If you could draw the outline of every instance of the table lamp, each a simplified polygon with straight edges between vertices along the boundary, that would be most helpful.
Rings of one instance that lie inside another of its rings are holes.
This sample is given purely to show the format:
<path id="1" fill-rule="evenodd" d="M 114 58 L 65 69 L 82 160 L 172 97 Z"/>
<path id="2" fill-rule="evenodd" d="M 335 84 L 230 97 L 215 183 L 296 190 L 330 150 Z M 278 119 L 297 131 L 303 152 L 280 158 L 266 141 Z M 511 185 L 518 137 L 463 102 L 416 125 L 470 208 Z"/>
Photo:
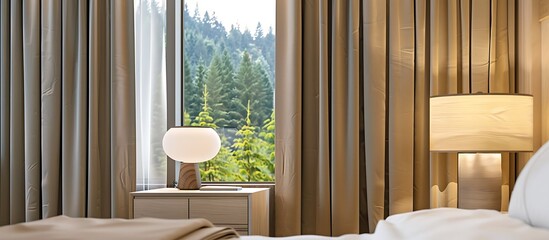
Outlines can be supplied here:
<path id="1" fill-rule="evenodd" d="M 194 127 L 187 126 L 183 127 L 174 127 L 169 129 L 163 137 L 163 148 L 166 154 L 174 160 L 182 162 L 180 166 L 178 185 L 176 186 L 181 190 L 195 190 L 200 189 L 201 185 L 200 171 L 197 163 L 207 161 L 216 156 L 220 149 L 221 145 L 221 141 L 219 135 L 212 128 L 202 127 Z"/>
<path id="2" fill-rule="evenodd" d="M 430 98 L 430 150 L 434 152 L 458 152 L 458 208 L 475 209 L 479 208 L 501 210 L 501 152 L 525 152 L 533 150 L 533 99 L 532 95 L 506 94 L 484 94 L 472 94 L 437 96 Z"/>

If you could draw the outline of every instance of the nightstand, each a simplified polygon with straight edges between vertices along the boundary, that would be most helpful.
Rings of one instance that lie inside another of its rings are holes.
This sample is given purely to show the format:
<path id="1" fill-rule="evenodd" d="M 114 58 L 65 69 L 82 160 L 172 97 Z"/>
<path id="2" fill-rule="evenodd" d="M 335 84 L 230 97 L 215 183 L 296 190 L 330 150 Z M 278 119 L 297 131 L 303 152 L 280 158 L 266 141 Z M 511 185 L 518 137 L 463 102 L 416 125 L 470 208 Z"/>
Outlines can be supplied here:
<path id="1" fill-rule="evenodd" d="M 203 218 L 207 219 L 217 226 L 226 226 L 234 228 L 240 235 L 269 235 L 269 188 L 244 188 L 238 191 L 211 191 L 189 190 L 180 190 L 176 188 L 163 188 L 153 190 L 133 192 L 131 194 L 130 218 L 149 217 L 169 219 L 178 219 Z"/>

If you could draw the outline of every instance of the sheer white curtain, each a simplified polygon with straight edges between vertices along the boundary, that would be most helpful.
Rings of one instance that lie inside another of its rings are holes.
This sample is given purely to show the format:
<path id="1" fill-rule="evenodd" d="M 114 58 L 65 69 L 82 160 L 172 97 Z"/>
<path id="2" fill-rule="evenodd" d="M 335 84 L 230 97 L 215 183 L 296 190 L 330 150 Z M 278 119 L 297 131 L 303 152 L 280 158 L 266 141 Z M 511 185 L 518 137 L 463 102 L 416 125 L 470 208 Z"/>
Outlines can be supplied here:
<path id="1" fill-rule="evenodd" d="M 166 0 L 135 0 L 135 65 L 136 87 L 136 116 L 137 172 L 136 176 L 137 190 L 143 190 L 162 187 L 166 187 L 166 157 L 162 148 L 162 139 L 167 127 L 166 81 L 165 66 L 165 43 L 166 21 Z"/>

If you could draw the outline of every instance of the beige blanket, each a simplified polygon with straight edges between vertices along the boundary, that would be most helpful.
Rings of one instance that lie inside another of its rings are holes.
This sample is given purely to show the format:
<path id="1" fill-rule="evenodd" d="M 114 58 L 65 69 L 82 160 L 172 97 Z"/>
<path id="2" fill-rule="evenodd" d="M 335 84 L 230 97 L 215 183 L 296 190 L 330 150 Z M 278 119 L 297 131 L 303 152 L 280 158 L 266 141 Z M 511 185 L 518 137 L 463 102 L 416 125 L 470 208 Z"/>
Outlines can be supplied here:
<path id="1" fill-rule="evenodd" d="M 86 218 L 73 218 L 65 216 L 58 216 L 32 222 L 23 223 L 0 227 L 0 239 L 133 239 L 184 239 L 188 240 L 201 239 L 238 239 L 239 237 L 234 229 L 225 227 L 215 227 L 212 223 L 205 219 L 172 220 L 166 219 L 145 218 L 133 219 L 108 219 Z"/>

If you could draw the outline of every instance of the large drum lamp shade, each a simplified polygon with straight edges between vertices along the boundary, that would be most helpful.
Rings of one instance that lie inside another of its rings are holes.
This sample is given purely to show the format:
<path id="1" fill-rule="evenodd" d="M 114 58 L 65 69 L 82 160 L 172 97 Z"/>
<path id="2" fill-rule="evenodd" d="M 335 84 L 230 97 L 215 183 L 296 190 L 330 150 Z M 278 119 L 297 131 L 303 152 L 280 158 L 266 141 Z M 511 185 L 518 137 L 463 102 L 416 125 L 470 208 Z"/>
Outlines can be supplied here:
<path id="1" fill-rule="evenodd" d="M 529 95 L 507 94 L 469 94 L 465 95 L 456 95 L 438 96 L 430 98 L 430 150 L 442 152 L 515 152 L 532 151 L 533 147 L 532 139 L 533 133 L 533 97 Z"/>

